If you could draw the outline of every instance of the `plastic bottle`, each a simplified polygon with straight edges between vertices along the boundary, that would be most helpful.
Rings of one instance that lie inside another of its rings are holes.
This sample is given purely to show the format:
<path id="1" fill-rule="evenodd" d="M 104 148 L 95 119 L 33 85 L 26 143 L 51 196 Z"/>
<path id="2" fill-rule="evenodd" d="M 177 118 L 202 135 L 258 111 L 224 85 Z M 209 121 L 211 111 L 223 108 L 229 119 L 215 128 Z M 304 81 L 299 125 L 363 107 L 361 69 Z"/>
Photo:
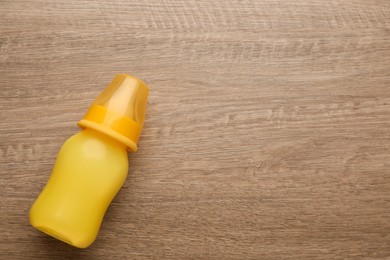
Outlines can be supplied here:
<path id="1" fill-rule="evenodd" d="M 95 240 L 105 213 L 110 203 L 120 189 L 128 174 L 128 163 L 127 150 L 135 152 L 137 148 L 137 142 L 143 126 L 148 90 L 147 86 L 140 80 L 124 74 L 116 75 L 112 82 L 95 100 L 82 120 L 77 123 L 82 128 L 81 132 L 69 138 L 63 145 L 60 150 L 50 179 L 30 210 L 30 223 L 36 228 L 57 239 L 79 248 L 86 248 Z"/>

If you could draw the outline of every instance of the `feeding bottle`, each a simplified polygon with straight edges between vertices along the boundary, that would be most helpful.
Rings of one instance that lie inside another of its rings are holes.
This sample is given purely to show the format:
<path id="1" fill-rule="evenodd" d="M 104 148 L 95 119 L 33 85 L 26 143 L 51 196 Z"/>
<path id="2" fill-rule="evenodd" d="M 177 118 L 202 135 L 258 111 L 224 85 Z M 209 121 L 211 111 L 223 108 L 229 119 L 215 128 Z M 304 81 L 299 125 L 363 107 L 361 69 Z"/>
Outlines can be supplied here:
<path id="1" fill-rule="evenodd" d="M 109 86 L 96 98 L 82 120 L 77 123 L 82 130 L 67 140 L 60 149 L 50 178 L 46 185 L 30 210 L 30 221 L 33 226 L 47 234 L 69 244 L 79 248 L 86 248 L 95 240 L 105 213 L 110 203 L 120 189 L 125 180 L 128 173 L 128 162 L 127 151 L 137 151 L 137 142 L 143 126 L 148 93 L 148 87 L 140 80 L 125 74 L 121 74 L 116 76 Z"/>

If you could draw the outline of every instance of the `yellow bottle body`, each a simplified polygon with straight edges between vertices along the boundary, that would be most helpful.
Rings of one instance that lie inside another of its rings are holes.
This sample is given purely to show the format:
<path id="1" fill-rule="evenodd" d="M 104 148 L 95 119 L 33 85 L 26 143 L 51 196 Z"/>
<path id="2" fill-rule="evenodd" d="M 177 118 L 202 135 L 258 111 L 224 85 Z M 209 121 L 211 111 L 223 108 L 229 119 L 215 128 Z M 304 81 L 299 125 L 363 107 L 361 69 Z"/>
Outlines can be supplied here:
<path id="1" fill-rule="evenodd" d="M 30 221 L 33 226 L 49 235 L 79 248 L 86 248 L 95 240 L 105 213 L 110 203 L 120 189 L 127 176 L 128 170 L 128 159 L 125 145 L 99 132 L 90 129 L 86 129 L 66 140 L 57 157 L 50 179 L 30 210 Z"/>

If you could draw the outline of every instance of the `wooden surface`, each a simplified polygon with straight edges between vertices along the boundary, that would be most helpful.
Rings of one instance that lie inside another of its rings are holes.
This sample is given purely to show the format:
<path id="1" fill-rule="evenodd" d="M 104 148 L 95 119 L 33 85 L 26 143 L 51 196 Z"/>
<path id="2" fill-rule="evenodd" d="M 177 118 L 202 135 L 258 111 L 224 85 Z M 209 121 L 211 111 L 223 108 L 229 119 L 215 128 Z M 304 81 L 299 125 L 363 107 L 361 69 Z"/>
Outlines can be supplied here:
<path id="1" fill-rule="evenodd" d="M 0 259 L 7 259 L 206 259 L 390 259 L 390 4 L 389 0 L 219 1 L 176 0 L 144 1 L 30 1 L 0 0 Z M 87 250 L 78 250 L 57 241 L 32 228 L 28 220 L 28 210 L 48 179 L 58 151 L 64 141 L 78 131 L 76 124 L 98 93 L 120 72 L 130 73 L 143 79 L 151 88 L 147 119 L 137 154 L 130 154 L 129 177 L 108 211 L 96 242 Z"/>

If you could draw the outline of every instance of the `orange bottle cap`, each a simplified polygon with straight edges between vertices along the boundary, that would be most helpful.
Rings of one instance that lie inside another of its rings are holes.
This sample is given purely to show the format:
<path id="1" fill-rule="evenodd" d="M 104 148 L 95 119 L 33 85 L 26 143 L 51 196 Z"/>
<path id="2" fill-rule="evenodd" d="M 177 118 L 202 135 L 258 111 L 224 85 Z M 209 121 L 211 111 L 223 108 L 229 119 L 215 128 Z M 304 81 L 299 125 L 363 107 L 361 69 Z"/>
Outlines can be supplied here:
<path id="1" fill-rule="evenodd" d="M 148 94 L 149 90 L 145 83 L 134 77 L 124 74 L 118 74 L 110 84 L 95 100 L 83 118 L 77 124 L 83 128 L 90 128 L 103 133 L 126 145 L 133 152 L 137 151 L 137 143 L 143 127 Z"/>

